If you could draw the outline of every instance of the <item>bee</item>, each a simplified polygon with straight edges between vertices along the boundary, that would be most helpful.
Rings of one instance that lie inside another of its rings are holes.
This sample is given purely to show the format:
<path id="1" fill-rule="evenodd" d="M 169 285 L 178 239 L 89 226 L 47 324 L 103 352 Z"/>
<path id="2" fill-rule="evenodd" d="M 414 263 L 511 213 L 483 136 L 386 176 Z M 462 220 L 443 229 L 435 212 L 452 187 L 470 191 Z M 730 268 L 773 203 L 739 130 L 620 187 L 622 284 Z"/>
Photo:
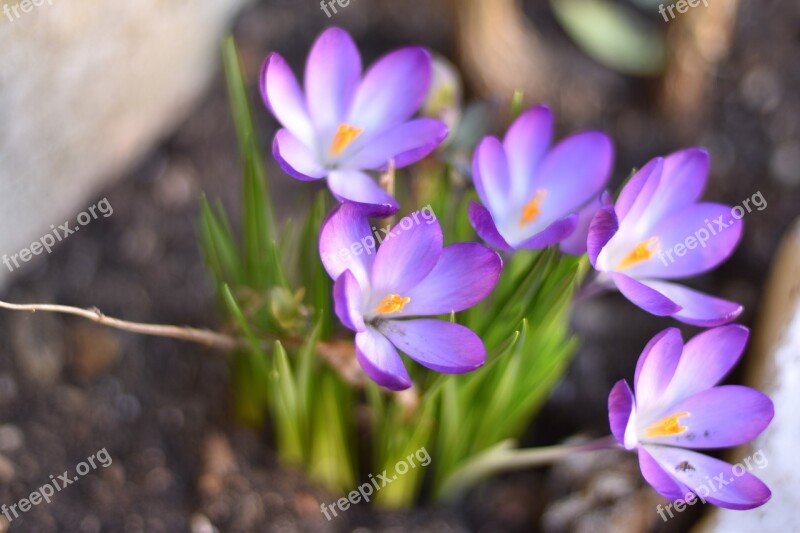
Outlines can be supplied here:
<path id="1" fill-rule="evenodd" d="M 689 471 L 689 470 L 694 471 L 695 469 L 688 461 L 684 461 L 682 462 L 676 466 L 676 471 L 680 471 L 684 472 Z"/>

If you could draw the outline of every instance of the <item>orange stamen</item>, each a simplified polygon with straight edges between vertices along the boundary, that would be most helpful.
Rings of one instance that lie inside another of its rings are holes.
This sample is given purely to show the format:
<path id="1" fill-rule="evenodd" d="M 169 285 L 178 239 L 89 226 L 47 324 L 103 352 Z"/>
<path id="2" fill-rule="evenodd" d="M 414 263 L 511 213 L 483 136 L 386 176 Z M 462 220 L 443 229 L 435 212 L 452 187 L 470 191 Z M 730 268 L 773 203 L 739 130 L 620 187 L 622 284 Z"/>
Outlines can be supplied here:
<path id="1" fill-rule="evenodd" d="M 619 270 L 623 270 L 641 262 L 648 260 L 659 250 L 660 246 L 658 237 L 652 237 L 640 243 L 618 264 L 617 269 Z"/>
<path id="2" fill-rule="evenodd" d="M 535 220 L 539 216 L 541 203 L 543 202 L 547 195 L 547 190 L 537 190 L 532 199 L 523 207 L 521 217 L 519 223 L 521 227 L 526 225 Z"/>
<path id="3" fill-rule="evenodd" d="M 677 420 L 682 417 L 690 416 L 690 412 L 682 412 L 666 417 L 647 428 L 646 433 L 647 437 L 661 437 L 670 436 L 682 433 L 688 429 L 687 426 L 681 426 Z"/>
<path id="4" fill-rule="evenodd" d="M 336 133 L 330 147 L 330 154 L 335 156 L 340 154 L 363 132 L 363 128 L 359 128 L 348 124 L 343 123 L 338 126 Z"/>
<path id="5" fill-rule="evenodd" d="M 389 294 L 383 298 L 376 308 L 376 313 L 382 315 L 397 312 L 401 312 L 405 306 L 411 301 L 410 297 L 406 297 L 404 298 L 396 294 Z"/>

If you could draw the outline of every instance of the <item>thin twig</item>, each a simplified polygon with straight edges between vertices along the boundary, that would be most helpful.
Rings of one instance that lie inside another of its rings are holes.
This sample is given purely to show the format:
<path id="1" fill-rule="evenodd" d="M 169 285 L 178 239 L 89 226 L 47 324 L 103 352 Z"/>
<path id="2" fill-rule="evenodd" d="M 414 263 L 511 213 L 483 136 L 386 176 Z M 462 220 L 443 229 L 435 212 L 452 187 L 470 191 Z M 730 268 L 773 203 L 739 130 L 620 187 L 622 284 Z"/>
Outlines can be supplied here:
<path id="1" fill-rule="evenodd" d="M 227 351 L 245 346 L 245 339 L 238 339 L 228 335 L 204 329 L 167 325 L 132 322 L 107 316 L 95 307 L 87 309 L 70 306 L 51 304 L 16 304 L 0 301 L 0 308 L 34 313 L 38 311 L 57 313 L 78 316 L 109 327 L 129 332 L 170 338 L 188 341 Z"/>
<path id="2" fill-rule="evenodd" d="M 87 309 L 70 306 L 53 304 L 16 304 L 0 301 L 0 308 L 34 313 L 38 311 L 64 314 L 77 316 L 111 328 L 141 334 L 176 339 L 195 343 L 228 352 L 238 348 L 246 348 L 250 346 L 246 338 L 235 337 L 214 331 L 183 326 L 179 326 L 133 322 L 107 316 L 95 307 Z M 318 341 L 317 352 L 344 380 L 353 385 L 362 386 L 364 376 L 354 356 L 354 348 L 352 342 L 344 341 Z M 283 344 L 294 345 L 302 344 L 302 340 L 297 338 L 278 338 Z M 269 349 L 273 341 L 263 341 L 263 349 Z"/>

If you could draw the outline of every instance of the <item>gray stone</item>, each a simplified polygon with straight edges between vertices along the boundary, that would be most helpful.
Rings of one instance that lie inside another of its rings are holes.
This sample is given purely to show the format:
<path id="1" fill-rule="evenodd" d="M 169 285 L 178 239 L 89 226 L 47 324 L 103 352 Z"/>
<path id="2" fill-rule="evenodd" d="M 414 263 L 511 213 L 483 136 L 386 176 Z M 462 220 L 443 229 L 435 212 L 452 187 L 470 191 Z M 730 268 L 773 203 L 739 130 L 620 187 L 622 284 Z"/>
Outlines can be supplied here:
<path id="1" fill-rule="evenodd" d="M 9 9 L 0 14 L 0 152 L 0 255 L 12 255 L 51 232 L 50 226 L 69 220 L 74 228 L 78 215 L 90 206 L 102 185 L 125 170 L 155 142 L 170 131 L 191 109 L 219 62 L 219 43 L 233 16 L 247 0 L 140 0 L 128 2 L 44 0 L 39 7 L 30 3 L 8 2 Z M 9 275 L 9 267 L 0 266 L 0 282 Z M 20 261 L 18 271 L 30 265 Z M 40 257 L 33 257 L 31 263 L 44 260 Z M 102 223 L 102 217 L 91 223 Z"/>

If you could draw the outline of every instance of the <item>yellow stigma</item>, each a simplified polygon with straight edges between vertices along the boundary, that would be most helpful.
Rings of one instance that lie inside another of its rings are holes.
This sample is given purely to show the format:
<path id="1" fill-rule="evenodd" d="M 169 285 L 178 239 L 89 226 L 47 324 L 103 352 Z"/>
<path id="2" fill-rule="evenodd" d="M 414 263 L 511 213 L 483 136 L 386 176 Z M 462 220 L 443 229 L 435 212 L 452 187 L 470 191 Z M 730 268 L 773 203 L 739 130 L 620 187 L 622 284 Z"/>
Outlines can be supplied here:
<path id="1" fill-rule="evenodd" d="M 643 261 L 648 260 L 659 250 L 660 246 L 658 237 L 652 237 L 640 243 L 618 264 L 617 269 L 622 270 L 626 269 Z"/>
<path id="2" fill-rule="evenodd" d="M 382 315 L 397 312 L 401 312 L 405 306 L 411 301 L 410 297 L 406 297 L 404 298 L 396 294 L 389 294 L 383 298 L 376 308 L 376 313 Z"/>
<path id="3" fill-rule="evenodd" d="M 547 190 L 537 190 L 533 197 L 523 208 L 519 223 L 520 227 L 524 226 L 535 220 L 539 216 L 541 203 L 543 202 L 547 195 Z"/>
<path id="4" fill-rule="evenodd" d="M 690 412 L 682 412 L 667 417 L 653 424 L 645 430 L 647 437 L 664 437 L 679 434 L 685 432 L 688 428 L 679 424 L 678 419 L 686 416 L 690 416 Z"/>
<path id="5" fill-rule="evenodd" d="M 338 127 L 335 135 L 330 147 L 330 154 L 335 156 L 340 154 L 363 132 L 363 128 L 359 128 L 348 124 L 342 123 Z"/>

